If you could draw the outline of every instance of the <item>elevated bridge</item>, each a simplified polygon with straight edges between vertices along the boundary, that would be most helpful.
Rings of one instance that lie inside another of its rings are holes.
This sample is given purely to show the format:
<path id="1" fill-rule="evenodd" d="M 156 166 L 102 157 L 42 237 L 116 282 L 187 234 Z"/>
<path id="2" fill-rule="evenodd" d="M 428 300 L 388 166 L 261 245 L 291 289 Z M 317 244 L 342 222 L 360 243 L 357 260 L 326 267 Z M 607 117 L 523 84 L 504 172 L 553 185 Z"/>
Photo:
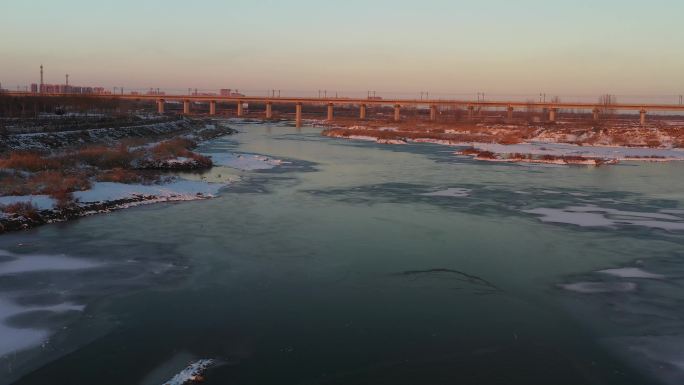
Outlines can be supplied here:
<path id="1" fill-rule="evenodd" d="M 640 124 L 645 125 L 648 112 L 677 111 L 684 112 L 684 105 L 670 104 L 660 104 L 618 103 L 608 105 L 597 103 L 557 102 L 502 101 L 486 101 L 429 99 L 401 99 L 310 97 L 270 97 L 246 96 L 181 95 L 100 94 L 78 95 L 82 97 L 112 100 L 131 100 L 140 101 L 147 100 L 156 102 L 158 113 L 163 114 L 165 110 L 165 103 L 170 101 L 183 102 L 183 114 L 191 114 L 191 103 L 209 103 L 209 115 L 217 114 L 217 102 L 237 104 L 237 116 L 244 116 L 243 104 L 248 103 L 265 104 L 265 118 L 270 119 L 273 115 L 272 104 L 290 104 L 295 106 L 295 120 L 298 127 L 302 125 L 302 114 L 303 106 L 310 105 L 327 105 L 327 120 L 334 120 L 334 105 L 355 105 L 359 107 L 359 119 L 365 119 L 367 107 L 372 105 L 394 106 L 394 121 L 401 121 L 401 108 L 422 106 L 430 108 L 430 120 L 437 120 L 438 107 L 455 107 L 467 110 L 469 118 L 473 118 L 475 110 L 483 108 L 499 108 L 507 110 L 507 119 L 512 120 L 515 109 L 542 109 L 547 111 L 549 121 L 555 121 L 558 110 L 565 109 L 591 111 L 594 120 L 598 120 L 601 112 L 606 110 L 621 111 L 633 111 L 639 114 Z M 30 97 L 74 97 L 74 94 L 40 93 L 20 92 L 10 91 L 5 93 L 13 96 Z"/>

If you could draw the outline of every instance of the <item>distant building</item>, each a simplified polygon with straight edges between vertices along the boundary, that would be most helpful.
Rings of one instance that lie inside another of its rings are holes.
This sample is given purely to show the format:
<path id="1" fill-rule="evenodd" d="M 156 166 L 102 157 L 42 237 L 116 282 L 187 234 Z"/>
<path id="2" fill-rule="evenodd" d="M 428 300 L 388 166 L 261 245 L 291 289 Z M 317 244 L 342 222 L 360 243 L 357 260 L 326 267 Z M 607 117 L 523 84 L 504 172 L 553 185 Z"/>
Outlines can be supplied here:
<path id="1" fill-rule="evenodd" d="M 32 93 L 38 93 L 39 87 L 38 89 L 38 84 L 34 83 L 32 83 L 30 87 Z"/>
<path id="2" fill-rule="evenodd" d="M 238 90 L 226 89 L 221 89 L 220 92 L 220 96 L 229 97 L 244 97 L 245 95 L 238 92 Z"/>
<path id="3" fill-rule="evenodd" d="M 148 95 L 161 96 L 165 95 L 165 92 L 159 91 L 159 89 L 150 88 L 150 90 L 145 94 Z"/>

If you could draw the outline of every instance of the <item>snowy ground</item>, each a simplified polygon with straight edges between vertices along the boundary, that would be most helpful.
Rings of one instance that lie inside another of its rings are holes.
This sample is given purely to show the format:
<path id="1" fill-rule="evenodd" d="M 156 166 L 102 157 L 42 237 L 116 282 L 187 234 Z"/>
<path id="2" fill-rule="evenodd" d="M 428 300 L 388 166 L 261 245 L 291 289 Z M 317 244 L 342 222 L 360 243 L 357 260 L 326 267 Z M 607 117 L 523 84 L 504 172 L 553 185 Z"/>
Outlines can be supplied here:
<path id="1" fill-rule="evenodd" d="M 74 197 L 82 204 L 113 201 L 143 196 L 156 198 L 158 200 L 173 200 L 177 201 L 202 199 L 215 197 L 221 188 L 225 187 L 225 184 L 177 179 L 169 183 L 148 185 L 138 184 L 127 184 L 108 182 L 100 182 L 93 184 L 91 190 L 75 192 Z M 0 205 L 7 205 L 19 202 L 31 202 L 41 210 L 52 209 L 56 200 L 46 195 L 29 195 L 27 196 L 8 196 L 0 197 Z"/>

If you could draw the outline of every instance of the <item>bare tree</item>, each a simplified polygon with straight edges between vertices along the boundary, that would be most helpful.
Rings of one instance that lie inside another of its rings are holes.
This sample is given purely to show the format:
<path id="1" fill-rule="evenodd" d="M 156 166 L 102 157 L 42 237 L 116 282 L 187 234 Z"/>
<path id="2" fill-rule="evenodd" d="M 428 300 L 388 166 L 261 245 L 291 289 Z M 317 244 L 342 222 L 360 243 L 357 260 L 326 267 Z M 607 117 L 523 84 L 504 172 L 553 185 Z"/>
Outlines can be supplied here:
<path id="1" fill-rule="evenodd" d="M 617 99 L 615 95 L 609 94 L 604 94 L 599 97 L 599 112 L 607 116 L 613 116 L 616 110 L 612 107 L 617 103 Z"/>

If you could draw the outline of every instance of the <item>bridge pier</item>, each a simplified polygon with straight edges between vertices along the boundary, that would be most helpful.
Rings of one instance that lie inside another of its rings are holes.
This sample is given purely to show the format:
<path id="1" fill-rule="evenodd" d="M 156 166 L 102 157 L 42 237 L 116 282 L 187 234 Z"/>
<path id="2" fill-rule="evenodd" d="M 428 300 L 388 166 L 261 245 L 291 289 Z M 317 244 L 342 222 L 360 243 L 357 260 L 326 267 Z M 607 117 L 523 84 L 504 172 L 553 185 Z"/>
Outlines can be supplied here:
<path id="1" fill-rule="evenodd" d="M 266 113 L 266 119 L 272 119 L 273 116 L 272 111 L 272 104 L 271 102 L 267 102 L 266 105 L 266 110 L 265 115 Z"/>
<path id="2" fill-rule="evenodd" d="M 190 113 L 190 101 L 188 100 L 184 100 L 183 103 L 183 114 L 185 115 L 189 115 Z"/>
<path id="3" fill-rule="evenodd" d="M 394 106 L 394 121 L 397 122 L 401 120 L 401 106 L 397 104 L 397 105 Z"/>
<path id="4" fill-rule="evenodd" d="M 216 101 L 213 100 L 209 102 L 209 115 L 216 115 Z"/>
<path id="5" fill-rule="evenodd" d="M 435 105 L 431 105 L 430 108 L 430 121 L 434 121 L 433 122 L 437 120 L 437 111 L 438 113 L 437 106 Z"/>
<path id="6" fill-rule="evenodd" d="M 365 104 L 361 104 L 360 107 L 360 118 L 361 120 L 365 120 L 366 119 L 367 107 Z"/>
<path id="7" fill-rule="evenodd" d="M 302 103 L 300 102 L 299 101 L 296 105 L 296 110 L 295 117 L 296 127 L 299 128 L 302 126 Z"/>
<path id="8" fill-rule="evenodd" d="M 163 99 L 158 99 L 157 102 L 157 108 L 158 114 L 164 114 L 165 110 L 165 100 Z"/>
<path id="9" fill-rule="evenodd" d="M 507 109 L 507 119 L 510 123 L 513 119 L 514 108 L 512 106 L 508 106 Z"/>
<path id="10" fill-rule="evenodd" d="M 594 121 L 598 121 L 599 119 L 600 110 L 597 108 L 595 108 L 592 112 L 593 117 L 592 117 Z"/>
<path id="11" fill-rule="evenodd" d="M 555 108 L 550 108 L 549 111 L 549 121 L 551 122 L 555 122 L 556 120 L 557 109 Z"/>
<path id="12" fill-rule="evenodd" d="M 328 122 L 332 122 L 334 118 L 334 107 L 333 103 L 329 103 L 327 107 L 327 120 Z"/>
<path id="13" fill-rule="evenodd" d="M 237 115 L 238 117 L 242 117 L 244 113 L 243 109 L 243 105 L 242 101 L 238 101 L 237 108 Z"/>
<path id="14" fill-rule="evenodd" d="M 640 110 L 640 122 L 641 126 L 644 126 L 646 124 L 646 120 L 647 112 L 645 109 L 641 109 L 643 110 Z"/>

